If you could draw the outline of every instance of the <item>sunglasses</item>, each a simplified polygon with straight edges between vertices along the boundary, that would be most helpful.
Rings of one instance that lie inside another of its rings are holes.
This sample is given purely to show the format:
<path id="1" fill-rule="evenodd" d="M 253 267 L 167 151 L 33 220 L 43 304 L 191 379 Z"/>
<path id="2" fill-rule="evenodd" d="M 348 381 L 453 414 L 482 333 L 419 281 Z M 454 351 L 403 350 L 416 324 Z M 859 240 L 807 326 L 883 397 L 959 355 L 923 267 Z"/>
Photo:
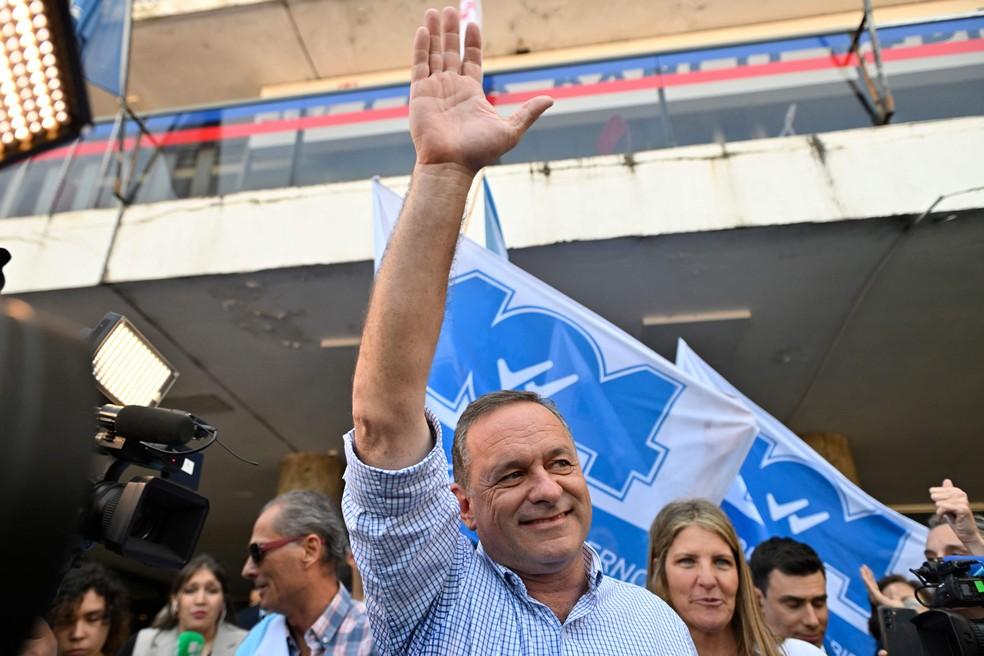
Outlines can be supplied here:
<path id="1" fill-rule="evenodd" d="M 259 565 L 263 560 L 268 552 L 272 551 L 307 537 L 305 534 L 299 536 L 291 537 L 260 543 L 255 542 L 248 545 L 249 556 L 255 565 Z"/>

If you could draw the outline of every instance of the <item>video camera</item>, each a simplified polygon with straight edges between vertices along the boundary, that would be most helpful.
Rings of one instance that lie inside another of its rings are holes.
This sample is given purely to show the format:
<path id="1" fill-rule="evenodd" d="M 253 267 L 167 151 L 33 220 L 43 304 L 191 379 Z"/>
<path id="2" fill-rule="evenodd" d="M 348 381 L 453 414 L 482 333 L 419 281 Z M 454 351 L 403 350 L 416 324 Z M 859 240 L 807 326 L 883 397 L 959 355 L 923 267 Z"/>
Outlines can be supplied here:
<path id="1" fill-rule="evenodd" d="M 54 317 L 43 315 L 18 299 L 6 299 L 0 303 L 0 437 L 5 451 L 0 461 L 0 524 L 6 533 L 0 544 L 0 562 L 7 564 L 8 584 L 21 595 L 10 612 L 5 612 L 0 640 L 0 653 L 14 653 L 35 616 L 43 615 L 71 561 L 97 542 L 124 556 L 156 567 L 179 568 L 192 557 L 210 507 L 207 499 L 188 487 L 167 479 L 195 473 L 201 462 L 194 456 L 216 440 L 216 429 L 189 413 L 155 407 L 177 374 L 146 340 L 125 318 L 110 314 L 84 339 L 77 328 Z M 155 366 L 166 380 L 148 393 L 145 374 L 132 356 L 142 349 L 151 349 Z M 119 479 L 131 464 L 159 471 L 159 476 L 138 476 L 125 483 Z M 144 394 L 141 406 L 117 395 L 128 387 Z M 119 349 L 100 349 L 119 337 Z"/>
<path id="2" fill-rule="evenodd" d="M 880 606 L 878 611 L 883 643 L 890 656 L 984 656 L 984 619 L 971 619 L 954 609 L 982 609 L 980 616 L 984 618 L 984 559 L 973 556 L 949 556 L 928 561 L 917 569 L 911 570 L 923 585 L 917 592 L 917 599 L 930 609 L 921 613 L 909 608 L 902 609 Z"/>

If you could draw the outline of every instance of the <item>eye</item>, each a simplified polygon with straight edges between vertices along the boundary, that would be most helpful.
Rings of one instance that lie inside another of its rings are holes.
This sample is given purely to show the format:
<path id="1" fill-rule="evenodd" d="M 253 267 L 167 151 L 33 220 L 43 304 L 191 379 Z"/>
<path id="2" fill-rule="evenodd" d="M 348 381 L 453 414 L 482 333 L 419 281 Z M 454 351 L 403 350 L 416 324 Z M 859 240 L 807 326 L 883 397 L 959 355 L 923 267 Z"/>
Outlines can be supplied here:
<path id="1" fill-rule="evenodd" d="M 575 466 L 574 463 L 567 459 L 558 459 L 551 462 L 550 465 L 551 469 L 558 472 L 565 473 L 573 470 Z"/>
<path id="2" fill-rule="evenodd" d="M 498 482 L 499 484 L 506 485 L 518 483 L 523 477 L 523 472 L 519 470 L 515 470 L 508 473 L 501 477 Z"/>
<path id="3" fill-rule="evenodd" d="M 693 565 L 695 561 L 692 557 L 687 556 L 679 558 L 675 561 L 676 565 L 685 567 Z"/>

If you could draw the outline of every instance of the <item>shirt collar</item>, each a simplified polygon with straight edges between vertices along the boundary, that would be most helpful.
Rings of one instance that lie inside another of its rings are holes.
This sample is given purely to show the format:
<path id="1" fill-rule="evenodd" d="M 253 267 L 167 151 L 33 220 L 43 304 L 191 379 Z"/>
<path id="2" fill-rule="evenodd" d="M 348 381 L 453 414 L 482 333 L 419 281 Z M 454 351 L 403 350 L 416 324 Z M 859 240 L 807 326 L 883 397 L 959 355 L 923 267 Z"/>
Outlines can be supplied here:
<path id="1" fill-rule="evenodd" d="M 524 597 L 528 596 L 525 585 L 517 574 L 510 569 L 500 564 L 490 557 L 479 542 L 476 551 L 497 573 L 511 591 Z M 600 584 L 604 576 L 599 555 L 589 544 L 584 543 L 582 550 L 589 586 L 589 592 L 594 592 Z"/>
<path id="2" fill-rule="evenodd" d="M 353 607 L 353 602 L 350 595 L 344 586 L 339 582 L 338 591 L 322 613 L 304 634 L 304 640 L 313 653 L 320 653 L 332 642 L 342 623 Z"/>

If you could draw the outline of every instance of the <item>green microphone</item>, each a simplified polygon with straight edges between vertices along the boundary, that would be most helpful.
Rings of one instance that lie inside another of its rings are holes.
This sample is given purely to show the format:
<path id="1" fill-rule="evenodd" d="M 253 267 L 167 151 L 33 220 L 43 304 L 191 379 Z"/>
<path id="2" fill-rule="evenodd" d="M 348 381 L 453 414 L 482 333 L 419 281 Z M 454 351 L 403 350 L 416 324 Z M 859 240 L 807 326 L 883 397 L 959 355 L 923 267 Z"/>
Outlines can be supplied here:
<path id="1" fill-rule="evenodd" d="M 205 640 L 203 634 L 193 631 L 184 631 L 178 635 L 176 656 L 201 656 L 204 652 Z"/>

